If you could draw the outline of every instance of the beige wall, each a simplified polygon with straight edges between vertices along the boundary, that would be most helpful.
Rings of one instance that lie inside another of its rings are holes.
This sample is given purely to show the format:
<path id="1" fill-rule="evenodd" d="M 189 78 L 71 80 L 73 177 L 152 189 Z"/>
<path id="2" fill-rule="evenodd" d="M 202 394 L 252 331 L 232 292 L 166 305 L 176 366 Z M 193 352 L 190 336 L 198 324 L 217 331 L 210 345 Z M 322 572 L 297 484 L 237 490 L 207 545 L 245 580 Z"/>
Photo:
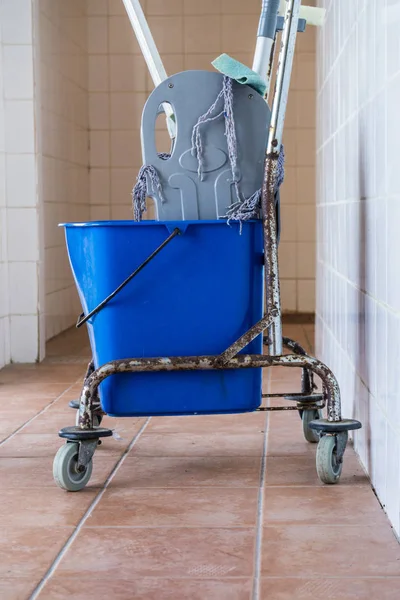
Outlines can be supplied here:
<path id="1" fill-rule="evenodd" d="M 400 535 L 400 388 L 398 379 L 400 352 L 400 295 L 399 272 L 400 172 L 399 167 L 400 145 L 400 65 L 399 42 L 400 1 L 366 0 L 358 2 L 324 0 L 327 11 L 326 26 L 322 29 L 318 46 L 318 191 L 317 354 L 336 372 L 341 388 L 344 415 L 361 420 L 363 428 L 354 435 L 355 447 L 370 476 L 374 488 L 396 531 Z"/>
<path id="2" fill-rule="evenodd" d="M 58 227 L 58 222 L 90 219 L 89 194 L 88 73 L 86 0 L 1 0 L 0 5 L 0 179 L 0 367 L 8 362 L 33 362 L 44 358 L 46 340 L 74 324 L 80 307 L 65 248 L 63 232 Z"/>
<path id="3" fill-rule="evenodd" d="M 59 223 L 67 221 L 84 221 L 90 219 L 89 200 L 89 139 L 87 27 L 86 2 L 81 0 L 38 0 L 35 72 L 37 85 L 37 143 L 39 151 L 40 195 L 42 214 L 42 230 L 43 256 L 45 268 L 44 283 L 44 295 L 46 339 L 52 337 L 75 323 L 81 309 L 68 261 L 63 230 L 58 227 Z"/>
<path id="4" fill-rule="evenodd" d="M 131 189 L 141 163 L 140 137 L 139 128 L 142 108 L 148 94 L 153 88 L 144 62 L 132 31 L 121 0 L 88 0 L 88 21 L 90 133 L 90 199 L 92 219 L 131 219 Z M 315 254 L 315 33 L 311 28 L 299 37 L 284 141 L 287 157 L 286 179 L 282 194 L 282 239 L 280 248 L 282 300 L 284 310 L 307 312 L 314 311 Z M 151 29 L 169 74 L 185 69 L 212 69 L 210 62 L 223 51 L 251 67 L 260 8 L 260 0 L 216 0 L 200 2 L 196 0 L 147 0 L 141 3 L 146 12 Z M 165 138 L 160 131 L 160 144 Z"/>

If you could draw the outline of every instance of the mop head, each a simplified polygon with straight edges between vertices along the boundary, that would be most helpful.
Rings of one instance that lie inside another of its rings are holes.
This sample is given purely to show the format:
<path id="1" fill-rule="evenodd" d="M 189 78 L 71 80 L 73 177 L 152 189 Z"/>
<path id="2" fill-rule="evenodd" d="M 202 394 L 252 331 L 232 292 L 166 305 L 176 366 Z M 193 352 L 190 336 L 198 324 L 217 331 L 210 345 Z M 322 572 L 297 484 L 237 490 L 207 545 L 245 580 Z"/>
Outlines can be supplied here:
<path id="1" fill-rule="evenodd" d="M 233 58 L 226 54 L 222 54 L 212 62 L 212 65 L 223 74 L 243 85 L 248 85 L 264 97 L 266 90 L 266 83 L 257 73 Z"/>

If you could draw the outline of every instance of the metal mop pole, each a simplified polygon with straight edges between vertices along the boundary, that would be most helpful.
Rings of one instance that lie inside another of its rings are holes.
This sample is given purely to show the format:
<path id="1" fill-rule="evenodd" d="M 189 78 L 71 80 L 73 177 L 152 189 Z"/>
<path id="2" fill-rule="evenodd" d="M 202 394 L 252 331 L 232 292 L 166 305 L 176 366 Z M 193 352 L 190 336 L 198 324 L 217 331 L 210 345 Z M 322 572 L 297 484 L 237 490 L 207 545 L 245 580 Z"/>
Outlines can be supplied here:
<path id="1" fill-rule="evenodd" d="M 262 0 L 262 6 L 257 35 L 256 47 L 253 62 L 252 70 L 259 74 L 266 82 L 266 88 L 265 97 L 268 96 L 275 49 L 277 19 L 278 15 L 284 16 L 286 11 L 286 6 L 287 0 Z M 325 13 L 325 9 L 315 7 L 301 6 L 300 9 L 299 17 L 306 20 L 308 25 L 312 25 L 319 26 L 323 24 Z"/>
<path id="2" fill-rule="evenodd" d="M 280 0 L 262 0 L 262 8 L 259 23 L 255 53 L 253 63 L 252 70 L 259 74 L 266 82 L 266 90 L 264 96 L 268 97 L 275 44 L 277 20 Z"/>
<path id="3" fill-rule="evenodd" d="M 139 0 L 122 0 L 131 24 L 137 39 L 155 86 L 157 86 L 163 81 L 168 78 L 158 50 L 144 14 Z M 170 136 L 173 139 L 176 135 L 176 125 L 174 120 L 172 108 L 169 104 L 162 104 L 167 118 L 167 125 Z"/>
<path id="4" fill-rule="evenodd" d="M 274 321 L 268 330 L 269 346 L 269 352 L 271 356 L 278 356 L 282 354 L 282 330 L 277 241 L 277 229 L 275 205 L 275 187 L 278 159 L 282 142 L 283 129 L 293 61 L 301 0 L 287 0 L 283 32 L 277 70 L 277 74 L 266 157 L 265 174 L 262 195 L 262 205 L 264 236 L 265 271 L 266 293 L 266 314 L 276 314 Z"/>

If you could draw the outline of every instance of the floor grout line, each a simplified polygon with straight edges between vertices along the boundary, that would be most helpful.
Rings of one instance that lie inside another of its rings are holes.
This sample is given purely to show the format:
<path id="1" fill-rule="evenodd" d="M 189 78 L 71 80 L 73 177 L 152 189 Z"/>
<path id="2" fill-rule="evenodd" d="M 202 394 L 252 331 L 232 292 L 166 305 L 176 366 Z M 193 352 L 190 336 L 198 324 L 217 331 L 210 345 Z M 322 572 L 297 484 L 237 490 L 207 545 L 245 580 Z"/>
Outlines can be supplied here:
<path id="1" fill-rule="evenodd" d="M 266 411 L 264 437 L 263 444 L 263 448 L 260 471 L 260 478 L 257 516 L 256 531 L 255 562 L 252 596 L 252 600 L 259 600 L 260 596 L 261 572 L 262 549 L 263 535 L 264 501 L 265 478 L 266 472 L 267 448 L 270 419 L 270 415 Z M 271 377 L 268 370 L 268 390 L 271 390 Z M 266 397 L 266 406 L 270 400 Z"/>
<path id="2" fill-rule="evenodd" d="M 128 455 L 145 430 L 151 419 L 151 417 L 149 417 L 142 426 L 139 431 L 135 434 L 130 443 L 116 463 L 114 467 L 108 476 L 102 487 L 84 514 L 79 521 L 75 529 L 55 558 L 53 562 L 35 589 L 30 596 L 28 600 L 36 600 L 48 581 L 54 573 L 58 566 L 81 531 L 85 523 L 92 513 L 94 509 L 98 504 L 104 495 L 110 483 L 111 482 Z"/>
<path id="3" fill-rule="evenodd" d="M 63 396 L 71 390 L 77 383 L 73 383 L 58 396 L 37 413 L 29 419 L 8 436 L 0 441 L 0 447 L 15 436 L 15 435 L 21 431 L 38 417 L 45 413 L 48 409 L 60 400 L 61 400 Z"/>

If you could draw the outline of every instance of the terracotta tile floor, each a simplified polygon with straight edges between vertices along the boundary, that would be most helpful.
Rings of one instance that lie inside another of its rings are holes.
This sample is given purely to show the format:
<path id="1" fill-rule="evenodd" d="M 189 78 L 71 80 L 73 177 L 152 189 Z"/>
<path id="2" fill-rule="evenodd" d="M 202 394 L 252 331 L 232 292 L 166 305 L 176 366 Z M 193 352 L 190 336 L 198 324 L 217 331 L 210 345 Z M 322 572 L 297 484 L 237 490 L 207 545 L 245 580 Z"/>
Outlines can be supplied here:
<path id="1" fill-rule="evenodd" d="M 52 459 L 61 443 L 56 430 L 74 422 L 74 412 L 68 408 L 68 401 L 77 397 L 89 352 L 85 337 L 72 330 L 50 342 L 46 361 L 38 366 L 10 366 L 0 372 L 0 600 L 110 599 L 117 600 L 245 600 L 400 599 L 400 547 L 352 449 L 348 447 L 341 483 L 332 487 L 320 485 L 315 472 L 315 446 L 304 441 L 297 412 L 262 414 L 147 419 L 104 419 L 122 439 L 107 439 L 95 453 L 93 478 L 85 491 L 69 494 L 57 488 L 52 479 Z M 264 391 L 299 391 L 299 372 L 292 370 L 276 369 L 265 373 Z M 284 332 L 311 349 L 313 326 L 288 326 Z"/>

